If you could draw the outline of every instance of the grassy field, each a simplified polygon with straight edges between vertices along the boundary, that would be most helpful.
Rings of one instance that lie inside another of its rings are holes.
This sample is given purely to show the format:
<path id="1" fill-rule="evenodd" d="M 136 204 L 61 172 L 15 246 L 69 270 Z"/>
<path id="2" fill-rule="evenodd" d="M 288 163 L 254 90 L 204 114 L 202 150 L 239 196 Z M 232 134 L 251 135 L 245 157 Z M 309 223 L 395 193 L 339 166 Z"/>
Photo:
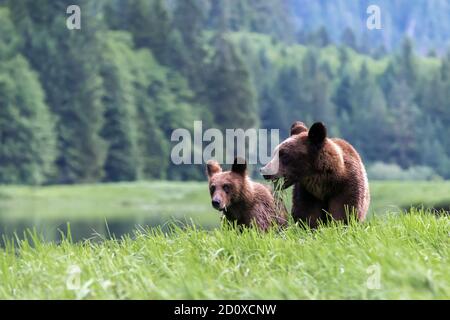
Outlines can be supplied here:
<path id="1" fill-rule="evenodd" d="M 183 229 L 175 228 L 169 233 L 154 230 L 141 231 L 120 240 L 107 240 L 101 243 L 86 242 L 74 244 L 67 240 L 58 245 L 42 242 L 35 234 L 15 247 L 11 243 L 0 251 L 0 298 L 14 298 L 123 299 L 127 298 L 144 299 L 382 299 L 450 299 L 449 216 L 437 217 L 428 213 L 413 212 L 402 215 L 387 215 L 373 218 L 365 224 L 353 224 L 347 227 L 335 225 L 320 228 L 313 232 L 294 226 L 280 232 L 273 231 L 263 235 L 251 229 L 240 234 L 230 230 L 217 229 L 210 231 L 200 230 L 194 227 Z"/>
<path id="2" fill-rule="evenodd" d="M 371 184 L 373 202 L 369 219 L 363 224 L 354 223 L 349 226 L 335 225 L 324 226 L 315 231 L 305 230 L 294 225 L 285 230 L 261 234 L 253 230 L 248 230 L 241 234 L 221 228 L 215 228 L 219 223 L 219 216 L 210 206 L 205 183 L 185 183 L 153 182 L 101 185 L 38 187 L 0 187 L 0 223 L 3 228 L 17 229 L 37 226 L 36 231 L 13 241 L 10 234 L 4 233 L 5 241 L 0 251 L 0 298 L 47 298 L 90 299 L 119 298 L 154 299 L 198 298 L 225 299 L 407 299 L 450 299 L 450 219 L 448 215 L 439 216 L 413 209 L 407 213 L 400 213 L 401 209 L 414 205 L 446 207 L 450 201 L 450 182 L 377 182 Z M 58 223 L 70 222 L 73 239 L 79 240 L 87 237 L 78 235 L 74 225 L 83 222 L 90 231 L 105 224 L 105 218 L 110 227 L 116 223 L 123 226 L 119 234 L 129 234 L 115 240 L 106 229 L 92 241 L 73 241 L 66 239 L 55 243 L 49 235 L 40 236 L 48 229 L 57 234 Z M 174 220 L 191 221 L 196 224 L 182 228 L 166 223 Z M 145 227 L 162 224 L 162 228 Z"/>

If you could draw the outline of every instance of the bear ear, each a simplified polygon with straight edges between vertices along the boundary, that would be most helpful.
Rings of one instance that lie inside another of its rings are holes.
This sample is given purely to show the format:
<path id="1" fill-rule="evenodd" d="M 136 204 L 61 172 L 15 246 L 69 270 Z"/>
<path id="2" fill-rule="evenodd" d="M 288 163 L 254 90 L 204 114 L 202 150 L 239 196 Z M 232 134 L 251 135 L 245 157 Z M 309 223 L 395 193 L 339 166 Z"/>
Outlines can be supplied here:
<path id="1" fill-rule="evenodd" d="M 327 130 L 325 126 L 322 122 L 318 122 L 313 124 L 308 133 L 308 138 L 313 144 L 318 146 L 322 145 L 324 141 L 327 136 Z"/>
<path id="2" fill-rule="evenodd" d="M 246 174 L 247 164 L 245 159 L 238 157 L 236 158 L 235 158 L 231 171 L 239 174 L 244 176 Z"/>
<path id="3" fill-rule="evenodd" d="M 218 173 L 222 172 L 222 168 L 221 167 L 218 163 L 218 162 L 213 160 L 209 160 L 207 163 L 207 174 L 209 178 Z"/>
<path id="4" fill-rule="evenodd" d="M 297 121 L 293 123 L 290 130 L 290 133 L 291 137 L 293 135 L 300 134 L 302 132 L 306 132 L 307 130 L 307 128 L 303 122 Z"/>

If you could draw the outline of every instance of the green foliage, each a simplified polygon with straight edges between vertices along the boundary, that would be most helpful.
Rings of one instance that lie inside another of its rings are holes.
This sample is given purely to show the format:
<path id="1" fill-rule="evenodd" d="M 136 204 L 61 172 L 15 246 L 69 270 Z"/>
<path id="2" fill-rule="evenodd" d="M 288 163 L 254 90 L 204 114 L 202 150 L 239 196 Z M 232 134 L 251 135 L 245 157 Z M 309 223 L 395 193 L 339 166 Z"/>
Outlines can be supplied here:
<path id="1" fill-rule="evenodd" d="M 295 37 L 295 33 L 293 17 L 289 16 L 289 11 L 290 7 L 283 1 L 271 0 L 236 0 L 232 2 L 225 0 L 211 1 L 208 17 L 207 26 L 216 29 L 234 31 L 246 31 L 267 34 L 279 39 L 287 41 L 292 41 Z"/>
<path id="2" fill-rule="evenodd" d="M 208 96 L 213 109 L 215 123 L 220 124 L 219 127 L 223 129 L 236 127 L 245 129 L 253 127 L 257 125 L 257 116 L 255 96 L 249 72 L 234 46 L 225 38 L 220 35 L 215 48 L 215 52 L 212 63 L 212 70 L 208 84 Z"/>
<path id="3" fill-rule="evenodd" d="M 169 138 L 173 130 L 177 128 L 192 128 L 193 121 L 200 116 L 195 104 L 191 104 L 193 93 L 189 88 L 185 79 L 179 74 L 159 65 L 148 50 L 140 50 L 136 55 L 132 65 L 134 72 L 136 84 L 136 103 L 138 118 L 138 139 L 142 168 L 143 178 L 166 178 L 166 170 L 169 166 L 170 158 Z"/>
<path id="4" fill-rule="evenodd" d="M 390 50 L 398 48 L 405 34 L 413 34 L 421 52 L 426 53 L 428 49 L 433 48 L 438 49 L 442 52 L 449 45 L 450 25 L 448 18 L 450 7 L 450 1 L 440 1 L 416 0 L 412 3 L 408 0 L 360 0 L 356 1 L 340 0 L 326 1 L 288 0 L 288 9 L 295 24 L 295 30 L 317 31 L 321 26 L 326 26 L 331 40 L 335 42 L 341 39 L 344 44 L 350 44 L 354 41 L 348 42 L 348 30 L 351 29 L 356 39 L 356 48 L 362 52 L 369 52 L 373 54 L 383 46 Z M 365 12 L 370 5 L 380 6 L 382 30 L 369 30 L 366 26 L 366 19 L 370 16 Z"/>
<path id="5" fill-rule="evenodd" d="M 104 35 L 105 42 L 102 73 L 105 90 L 104 103 L 107 109 L 105 113 L 105 122 L 102 133 L 104 138 L 108 143 L 108 152 L 105 164 L 105 180 L 110 181 L 120 181 L 135 180 L 139 178 L 165 178 L 168 166 L 169 150 L 168 138 L 175 128 L 190 128 L 194 120 L 200 116 L 193 108 L 193 94 L 189 89 L 185 79 L 179 74 L 159 65 L 149 50 L 145 49 L 134 50 L 130 34 L 118 31 L 109 33 Z"/>
<path id="6" fill-rule="evenodd" d="M 132 48 L 132 40 L 125 34 L 117 34 L 111 33 L 104 36 L 105 46 L 103 49 L 102 64 L 100 71 L 103 79 L 104 90 L 103 103 L 105 107 L 104 122 L 102 132 L 102 136 L 108 143 L 108 149 L 106 158 L 104 163 L 105 181 L 125 181 L 136 180 L 139 172 L 139 165 L 137 165 L 138 150 L 136 145 L 137 139 L 136 119 L 135 94 L 133 85 L 134 77 L 128 61 L 132 61 L 136 58 Z"/>
<path id="7" fill-rule="evenodd" d="M 0 50 L 2 103 L 2 129 L 16 132 L 2 149 L 28 168 L 17 171 L 5 164 L 0 170 L 10 173 L 1 181 L 20 183 L 72 183 L 106 181 L 129 181 L 141 179 L 204 179 L 203 167 L 192 165 L 177 166 L 170 163 L 170 135 L 175 128 L 192 129 L 194 120 L 202 120 L 204 129 L 213 127 L 224 129 L 259 127 L 280 129 L 283 137 L 287 136 L 290 125 L 296 119 L 311 125 L 314 121 L 325 121 L 331 135 L 346 138 L 359 150 L 368 165 L 377 162 L 396 163 L 405 171 L 410 167 L 427 166 L 446 179 L 450 176 L 450 54 L 444 55 L 442 49 L 429 56 L 418 55 L 426 38 L 436 38 L 424 29 L 414 40 L 398 38 L 397 28 L 391 35 L 399 45 L 389 52 L 379 44 L 375 34 L 363 38 L 375 44 L 361 42 L 362 34 L 352 27 L 355 21 L 349 21 L 345 28 L 329 28 L 342 19 L 338 12 L 359 12 L 367 4 L 338 1 L 323 3 L 246 0 L 209 2 L 204 0 L 169 1 L 160 0 L 62 1 L 57 2 L 1 1 L 0 7 L 10 10 L 11 21 L 3 14 Z M 71 3 L 82 7 L 81 30 L 65 29 L 66 9 Z M 29 119 L 40 118 L 20 128 L 19 113 L 33 105 L 38 112 Z M 406 10 L 414 16 L 421 10 L 428 13 L 432 8 L 420 1 Z M 396 19 L 410 20 L 409 14 L 389 13 Z M 40 141 L 34 148 L 25 127 Z M 396 0 L 382 5 L 397 8 L 404 0 Z M 297 32 L 298 17 L 304 20 L 303 32 Z M 49 150 L 37 156 L 33 150 L 42 149 L 43 144 Z M 321 23 L 332 11 L 334 15 L 328 24 Z M 16 157 L 26 154 L 28 160 L 20 162 Z M 342 45 L 336 46 L 337 38 L 342 38 Z M 447 8 L 445 0 L 438 8 Z M 445 26 L 436 33 L 446 33 Z M 389 25 L 399 22 L 386 20 Z"/>
<path id="8" fill-rule="evenodd" d="M 340 110 L 343 121 L 341 132 L 346 138 L 351 140 L 354 145 L 364 156 L 372 161 L 380 159 L 386 159 L 395 147 L 391 144 L 386 144 L 392 137 L 391 131 L 394 124 L 389 115 L 384 95 L 375 78 L 368 70 L 367 64 L 365 62 L 356 77 L 349 74 L 345 74 L 338 86 L 335 95 L 335 101 Z M 377 140 L 372 138 L 377 136 Z"/>
<path id="9" fill-rule="evenodd" d="M 103 177 L 103 164 L 105 157 L 105 144 L 99 133 L 102 127 L 104 109 L 101 99 L 103 93 L 102 82 L 99 72 L 98 58 L 100 53 L 98 37 L 99 19 L 92 8 L 93 2 L 84 0 L 77 3 L 85 8 L 84 27 L 90 32 L 81 32 L 71 31 L 65 28 L 65 16 L 61 14 L 72 1 L 61 1 L 54 5 L 47 3 L 41 5 L 33 1 L 12 1 L 10 5 L 13 19 L 23 38 L 22 54 L 30 61 L 33 68 L 39 73 L 40 79 L 45 91 L 48 104 L 57 119 L 58 156 L 56 162 L 58 169 L 53 181 L 66 183 L 96 181 Z"/>
<path id="10" fill-rule="evenodd" d="M 314 121 L 323 121 L 328 123 L 332 135 L 341 136 L 351 142 L 361 153 L 365 162 L 370 163 L 377 161 L 396 163 L 405 169 L 411 166 L 428 166 L 434 168 L 438 174 L 444 177 L 450 177 L 449 156 L 450 147 L 445 136 L 448 125 L 448 80 L 448 56 L 442 58 L 436 66 L 434 58 L 419 57 L 414 52 L 410 40 L 405 40 L 401 50 L 381 60 L 377 60 L 357 53 L 350 49 L 343 47 L 338 48 L 331 46 L 323 48 L 287 45 L 257 34 L 239 33 L 231 37 L 245 55 L 246 62 L 251 66 L 252 76 L 258 95 L 258 101 L 262 126 L 266 128 L 280 128 L 283 136 L 287 135 L 291 123 L 295 120 L 301 120 L 310 125 Z M 253 44 L 243 46 L 242 43 Z"/>
<path id="11" fill-rule="evenodd" d="M 0 8 L 0 183 L 18 183 L 39 184 L 44 182 L 52 172 L 56 152 L 55 148 L 54 121 L 45 102 L 44 93 L 40 85 L 38 77 L 18 50 L 19 38 L 14 29 L 10 19 L 8 11 Z"/>
<path id="12" fill-rule="evenodd" d="M 160 61 L 164 61 L 170 53 L 170 45 L 168 41 L 168 35 L 172 32 L 171 25 L 171 20 L 163 0 L 153 0 L 149 1 L 145 0 L 120 0 L 107 3 L 105 9 L 107 22 L 112 29 L 129 31 L 132 35 L 137 48 L 147 47 L 151 49 L 153 53 Z"/>

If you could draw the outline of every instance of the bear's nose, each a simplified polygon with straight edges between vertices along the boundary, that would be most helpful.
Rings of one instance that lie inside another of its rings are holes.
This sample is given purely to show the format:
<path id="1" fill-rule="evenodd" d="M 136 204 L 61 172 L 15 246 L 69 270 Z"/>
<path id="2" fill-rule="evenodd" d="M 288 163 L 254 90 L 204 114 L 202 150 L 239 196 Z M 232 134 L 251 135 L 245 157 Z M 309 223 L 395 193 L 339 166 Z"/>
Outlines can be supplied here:
<path id="1" fill-rule="evenodd" d="M 273 176 L 269 174 L 267 174 L 267 170 L 266 167 L 264 167 L 260 169 L 260 174 L 265 178 L 263 179 L 270 180 L 271 180 Z"/>
<path id="2" fill-rule="evenodd" d="M 220 200 L 216 199 L 213 199 L 212 202 L 212 206 L 217 209 L 221 208 L 220 207 L 220 203 L 221 204 Z"/>
<path id="3" fill-rule="evenodd" d="M 267 167 L 268 167 L 267 165 L 261 168 L 260 169 L 260 174 L 265 175 L 263 174 L 267 174 L 268 170 L 269 171 Z"/>

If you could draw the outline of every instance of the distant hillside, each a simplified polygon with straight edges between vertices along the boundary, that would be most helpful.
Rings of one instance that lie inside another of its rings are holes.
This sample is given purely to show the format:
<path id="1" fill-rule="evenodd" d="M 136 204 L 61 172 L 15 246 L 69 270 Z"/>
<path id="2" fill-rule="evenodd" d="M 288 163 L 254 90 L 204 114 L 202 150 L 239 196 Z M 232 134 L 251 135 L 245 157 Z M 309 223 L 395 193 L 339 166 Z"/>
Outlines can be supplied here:
<path id="1" fill-rule="evenodd" d="M 231 31 L 247 31 L 268 34 L 279 40 L 309 44 L 343 43 L 361 52 L 379 56 L 385 52 L 397 49 L 405 37 L 411 38 L 416 45 L 416 50 L 423 55 L 432 52 L 443 54 L 450 46 L 450 0 L 414 0 L 320 0 L 235 0 L 231 1 L 221 0 L 213 1 L 199 0 L 195 1 L 204 15 L 206 24 L 210 28 Z M 368 30 L 366 24 L 368 16 L 367 9 L 371 5 L 377 5 L 380 9 L 382 30 Z M 171 0 L 166 0 L 170 3 L 177 1 Z"/>
<path id="2" fill-rule="evenodd" d="M 293 15 L 293 21 L 297 31 L 302 31 L 310 32 L 324 26 L 333 41 L 340 41 L 346 27 L 352 29 L 361 46 L 383 46 L 388 50 L 398 47 L 404 37 L 408 36 L 413 39 L 419 52 L 425 53 L 434 49 L 438 52 L 443 52 L 450 45 L 450 0 L 417 0 L 413 1 L 407 0 L 335 0 L 331 1 L 287 0 L 291 9 L 289 12 Z M 366 20 L 368 16 L 366 12 L 368 6 L 373 4 L 379 6 L 381 11 L 382 30 L 367 30 L 366 25 Z"/>

